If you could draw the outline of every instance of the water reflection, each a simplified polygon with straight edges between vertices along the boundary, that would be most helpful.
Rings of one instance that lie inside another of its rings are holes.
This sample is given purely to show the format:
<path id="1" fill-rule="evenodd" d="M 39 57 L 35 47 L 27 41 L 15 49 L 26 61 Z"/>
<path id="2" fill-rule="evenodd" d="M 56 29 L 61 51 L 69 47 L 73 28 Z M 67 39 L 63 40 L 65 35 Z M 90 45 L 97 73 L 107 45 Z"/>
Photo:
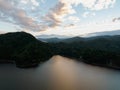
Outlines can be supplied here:
<path id="1" fill-rule="evenodd" d="M 120 73 L 116 71 L 109 70 L 97 67 L 92 66 L 77 62 L 71 59 L 66 58 L 59 56 L 54 56 L 48 61 L 41 65 L 37 68 L 33 69 L 23 69 L 15 68 L 15 66 L 13 65 L 0 65 L 0 90 L 119 90 L 120 88 Z"/>

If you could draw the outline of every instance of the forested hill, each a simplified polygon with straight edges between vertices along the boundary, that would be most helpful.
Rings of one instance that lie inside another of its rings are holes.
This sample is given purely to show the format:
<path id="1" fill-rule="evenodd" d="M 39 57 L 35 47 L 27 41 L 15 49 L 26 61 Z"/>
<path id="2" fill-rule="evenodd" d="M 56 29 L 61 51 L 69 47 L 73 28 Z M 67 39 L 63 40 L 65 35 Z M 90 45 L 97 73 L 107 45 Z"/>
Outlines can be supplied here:
<path id="1" fill-rule="evenodd" d="M 47 60 L 54 55 L 60 55 L 76 59 L 82 61 L 86 63 L 103 66 L 110 67 L 120 68 L 120 37 L 119 35 L 113 36 L 103 36 L 87 38 L 81 38 L 77 37 L 66 39 L 60 40 L 56 42 L 55 41 L 53 42 L 47 43 L 49 42 L 43 42 L 38 40 L 33 36 L 27 33 L 23 32 L 17 32 L 15 33 L 9 33 L 0 35 L 0 61 L 1 63 L 6 62 L 15 62 L 17 66 L 22 67 L 30 67 L 38 65 L 41 62 L 43 62 Z"/>
<path id="2" fill-rule="evenodd" d="M 21 65 L 21 67 L 24 66 L 22 67 L 26 66 L 30 66 L 35 65 L 41 61 L 42 62 L 43 60 L 47 60 L 52 56 L 49 56 L 51 52 L 50 51 L 49 45 L 40 41 L 38 41 L 35 37 L 30 34 L 23 32 L 14 32 L 16 33 L 11 33 L 1 34 L 0 37 L 0 61 L 1 63 L 5 62 L 3 63 L 10 62 L 14 62 L 18 64 L 16 65 Z"/>
<path id="3" fill-rule="evenodd" d="M 91 64 L 103 66 L 114 67 L 118 67 L 116 68 L 120 67 L 120 35 L 116 35 L 112 36 L 107 35 L 105 36 L 98 36 L 86 38 L 79 37 L 75 37 L 66 39 L 55 38 L 45 39 L 43 40 L 45 41 L 52 44 L 53 48 L 52 50 L 57 50 L 56 53 L 60 55 L 72 58 L 76 58 L 83 61 L 84 62 Z M 55 48 L 57 49 L 54 49 Z"/>
<path id="4" fill-rule="evenodd" d="M 103 66 L 112 67 L 118 67 L 116 68 L 120 67 L 120 35 L 116 35 L 114 36 L 103 36 L 87 38 L 82 38 L 76 37 L 68 39 L 62 40 L 62 41 L 58 43 L 54 43 L 53 47 L 57 47 L 58 48 L 54 50 L 58 50 L 58 54 L 64 56 L 72 58 L 76 58 L 83 61 L 84 62 L 91 64 Z"/>

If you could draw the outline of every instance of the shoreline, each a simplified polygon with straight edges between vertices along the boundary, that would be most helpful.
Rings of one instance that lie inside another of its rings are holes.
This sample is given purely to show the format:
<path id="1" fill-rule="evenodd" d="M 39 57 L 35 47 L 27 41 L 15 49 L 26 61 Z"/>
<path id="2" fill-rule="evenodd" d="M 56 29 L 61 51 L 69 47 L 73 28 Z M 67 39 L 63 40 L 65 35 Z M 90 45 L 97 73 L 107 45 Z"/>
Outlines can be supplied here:
<path id="1" fill-rule="evenodd" d="M 31 68 L 35 68 L 39 66 L 41 64 L 45 62 L 35 63 L 31 63 L 24 65 L 26 64 L 21 64 L 14 62 L 16 61 L 10 60 L 0 60 L 0 64 L 14 64 L 17 66 L 15 67 L 22 68 L 26 68 L 24 69 Z M 59 55 L 60 56 L 64 57 L 65 58 L 72 59 L 78 62 L 80 62 L 90 65 L 99 67 L 113 70 L 119 70 L 120 72 L 120 67 L 116 66 L 111 66 L 98 64 L 88 63 L 81 59 L 74 58 L 70 57 L 66 57 L 66 56 Z M 54 56 L 58 56 L 58 55 L 54 55 Z M 51 56 L 51 58 L 52 58 L 52 57 Z M 47 61 L 47 60 L 46 59 L 46 61 Z"/>

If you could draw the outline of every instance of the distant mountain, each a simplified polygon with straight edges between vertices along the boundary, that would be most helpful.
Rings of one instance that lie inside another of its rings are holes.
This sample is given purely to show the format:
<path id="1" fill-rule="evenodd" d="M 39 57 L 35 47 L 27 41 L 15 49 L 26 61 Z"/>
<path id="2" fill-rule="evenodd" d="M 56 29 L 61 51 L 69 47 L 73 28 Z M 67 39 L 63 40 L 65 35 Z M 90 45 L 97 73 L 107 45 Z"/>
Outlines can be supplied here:
<path id="1" fill-rule="evenodd" d="M 77 41 L 77 42 L 80 41 L 85 40 L 85 38 L 79 37 L 74 37 L 70 38 L 38 38 L 38 40 L 45 42 L 57 43 L 61 42 L 65 42 L 65 43 Z"/>
<path id="2" fill-rule="evenodd" d="M 77 41 L 90 40 L 97 38 L 109 38 L 111 36 L 120 35 L 120 30 L 117 30 L 113 31 L 108 31 L 100 32 L 90 33 L 85 36 L 87 37 L 83 37 L 77 36 L 76 37 L 70 36 L 72 37 L 68 36 L 66 36 L 62 35 L 64 36 L 60 35 L 53 35 L 55 34 L 51 35 L 44 35 L 36 36 L 38 40 L 40 40 L 44 42 L 70 42 Z"/>
<path id="3" fill-rule="evenodd" d="M 50 43 L 56 43 L 60 42 L 64 40 L 63 38 L 38 38 L 38 40 L 45 42 L 50 42 L 48 43 L 52 42 Z"/>
<path id="4" fill-rule="evenodd" d="M 77 37 L 72 37 L 74 38 L 70 38 L 62 40 L 61 42 L 69 43 L 74 42 L 78 42 L 83 41 L 87 38 Z"/>
<path id="5" fill-rule="evenodd" d="M 120 30 L 116 30 L 112 31 L 108 31 L 100 32 L 90 33 L 85 36 L 89 36 L 87 37 L 95 36 L 103 36 L 107 35 L 111 36 L 116 35 L 120 35 Z"/>
<path id="6" fill-rule="evenodd" d="M 107 35 L 103 36 L 99 36 L 87 37 L 79 37 L 65 38 L 60 39 L 62 38 L 38 38 L 38 40 L 49 43 L 57 43 L 61 42 L 68 43 L 76 42 L 87 41 L 91 41 L 97 39 L 95 40 L 100 39 L 113 39 L 117 40 L 118 39 L 119 41 L 118 37 L 119 39 L 120 35 L 114 35 L 112 36 Z"/>
<path id="7" fill-rule="evenodd" d="M 52 34 L 50 35 L 40 35 L 36 36 L 36 38 L 45 39 L 53 38 L 57 38 L 61 39 L 70 38 L 70 36 L 58 35 Z"/>

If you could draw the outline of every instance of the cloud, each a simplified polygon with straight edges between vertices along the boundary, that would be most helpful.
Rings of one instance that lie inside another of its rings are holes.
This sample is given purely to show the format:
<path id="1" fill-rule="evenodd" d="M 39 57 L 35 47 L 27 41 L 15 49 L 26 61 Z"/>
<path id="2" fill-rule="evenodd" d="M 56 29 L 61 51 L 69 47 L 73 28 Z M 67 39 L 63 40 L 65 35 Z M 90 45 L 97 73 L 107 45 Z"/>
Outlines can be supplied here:
<path id="1" fill-rule="evenodd" d="M 76 16 L 69 16 L 68 19 L 69 21 L 76 22 L 80 22 L 80 18 Z"/>
<path id="2" fill-rule="evenodd" d="M 3 21 L 7 21 L 6 20 L 13 23 L 14 24 L 18 25 L 22 28 L 25 28 L 30 30 L 34 30 L 39 29 L 39 25 L 40 26 L 32 17 L 28 16 L 26 11 L 23 9 L 21 9 L 17 7 L 15 7 L 16 2 L 13 0 L 10 1 L 6 0 L 0 0 L 0 17 Z M 35 2 L 35 0 L 31 0 L 32 3 L 33 1 L 33 6 L 36 5 Z M 26 0 L 22 0 L 26 2 L 23 3 L 27 2 L 27 0 L 25 1 Z"/>
<path id="3" fill-rule="evenodd" d="M 90 0 L 84 1 L 86 0 L 80 0 L 81 2 L 80 3 L 85 7 L 91 10 L 98 10 L 107 9 L 111 7 L 113 7 L 114 4 L 116 0 Z"/>
<path id="4" fill-rule="evenodd" d="M 77 13 L 76 12 L 74 8 L 73 9 L 73 5 L 76 6 L 80 4 L 82 4 L 84 7 L 89 9 L 90 10 L 98 10 L 107 9 L 107 8 L 112 6 L 115 2 L 115 0 L 86 0 L 88 1 L 82 0 L 59 0 L 57 4 L 56 3 L 55 7 L 51 8 L 49 13 L 44 17 L 45 22 L 50 22 L 47 24 L 51 27 L 53 27 L 61 25 L 62 22 L 65 22 L 66 18 L 65 20 L 66 16 L 73 14 Z M 92 12 L 85 12 L 83 15 L 83 17 L 91 16 L 95 16 L 95 13 L 94 12 L 90 13 Z M 70 19 L 79 19 L 76 17 L 70 17 Z M 73 22 L 74 24 L 74 20 L 72 20 Z"/>
<path id="5" fill-rule="evenodd" d="M 111 7 L 112 8 L 114 4 L 116 1 L 117 0 L 100 0 L 93 6 L 95 7 L 91 9 L 96 10 L 98 10 L 107 9 Z"/>
<path id="6" fill-rule="evenodd" d="M 65 20 L 64 17 L 70 14 L 76 13 L 74 12 L 76 11 L 72 8 L 71 3 L 64 2 L 64 0 L 62 0 L 58 2 L 55 6 L 56 7 L 51 8 L 49 12 L 45 17 L 44 19 L 46 22 L 50 22 L 49 25 L 50 26 L 55 27 L 53 26 L 58 26 Z"/>
<path id="7" fill-rule="evenodd" d="M 116 17 L 118 18 L 113 18 L 112 21 L 115 22 L 120 21 L 120 17 Z"/>
<path id="8" fill-rule="evenodd" d="M 20 27 L 21 29 L 31 31 L 39 31 L 46 30 L 50 28 L 54 28 L 55 27 L 60 26 L 67 21 L 66 17 L 68 17 L 69 20 L 73 22 L 71 25 L 76 23 L 77 22 L 81 20 L 79 18 L 74 16 L 70 17 L 69 16 L 74 14 L 77 13 L 73 6 L 76 6 L 81 4 L 84 7 L 90 10 L 99 10 L 106 9 L 113 6 L 115 2 L 115 0 L 82 0 L 58 0 L 57 4 L 48 10 L 50 11 L 48 12 L 43 16 L 39 10 L 40 6 L 40 1 L 42 0 L 0 0 L 0 19 L 1 21 L 6 22 L 12 23 Z M 89 13 L 89 15 L 95 15 L 94 13 Z M 84 17 L 88 16 L 88 14 L 83 15 L 86 16 Z M 34 14 L 33 12 L 34 10 Z M 43 0 L 42 1 L 43 3 Z"/>
<path id="9" fill-rule="evenodd" d="M 97 15 L 93 12 L 84 12 L 82 16 L 85 18 L 94 16 Z"/>
<path id="10" fill-rule="evenodd" d="M 65 26 L 64 24 L 64 28 L 71 28 L 77 26 L 75 25 L 81 22 L 81 21 L 79 17 L 75 16 L 68 16 L 70 17 L 66 18 L 67 23 L 68 22 Z"/>
<path id="11" fill-rule="evenodd" d="M 0 29 L 0 34 L 2 34 L 7 33 L 5 31 L 1 30 Z"/>
<path id="12" fill-rule="evenodd" d="M 20 0 L 21 3 L 26 4 L 30 3 L 35 6 L 39 6 L 39 3 L 35 0 Z"/>
<path id="13" fill-rule="evenodd" d="M 90 9 L 91 10 L 99 10 L 106 9 L 113 6 L 116 0 L 86 0 L 88 1 L 84 0 L 58 0 L 61 2 L 65 4 L 66 4 L 67 7 L 67 5 L 71 7 L 73 6 L 72 5 L 78 6 L 77 5 L 81 4 L 86 8 Z M 68 9 L 70 9 L 69 7 Z M 72 9 L 73 9 L 74 8 L 72 8 Z"/>
<path id="14" fill-rule="evenodd" d="M 44 31 L 38 34 L 37 32 L 37 35 L 41 35 L 46 34 L 46 35 L 55 34 L 59 35 L 72 36 L 78 36 L 82 35 L 87 36 L 88 33 L 100 32 L 107 31 L 120 30 L 120 22 L 116 22 L 116 23 L 108 21 L 108 22 L 103 23 L 101 22 L 100 21 L 97 25 L 96 23 L 92 24 L 85 24 L 81 25 L 77 24 L 79 25 L 74 25 L 72 24 L 65 27 L 64 26 L 64 31 L 62 27 L 58 27 L 57 29 L 53 30 Z"/>

